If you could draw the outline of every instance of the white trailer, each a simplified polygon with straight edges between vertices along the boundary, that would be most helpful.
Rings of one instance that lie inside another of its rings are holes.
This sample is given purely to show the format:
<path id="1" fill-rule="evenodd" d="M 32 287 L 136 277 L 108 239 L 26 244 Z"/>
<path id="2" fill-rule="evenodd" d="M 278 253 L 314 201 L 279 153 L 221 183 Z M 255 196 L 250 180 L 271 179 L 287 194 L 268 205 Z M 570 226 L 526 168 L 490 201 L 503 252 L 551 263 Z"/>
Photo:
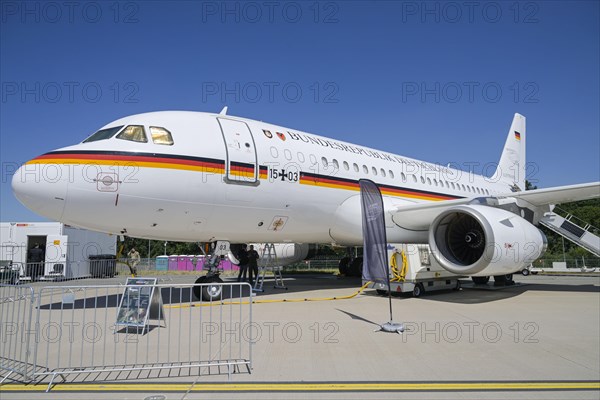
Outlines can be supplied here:
<path id="1" fill-rule="evenodd" d="M 392 292 L 401 293 L 411 293 L 417 298 L 425 293 L 438 290 L 460 289 L 460 283 L 459 279 L 464 277 L 452 273 L 446 270 L 437 263 L 432 255 L 428 245 L 416 244 L 390 244 L 388 247 L 388 256 L 390 272 L 390 286 Z M 387 294 L 388 290 L 386 284 L 375 283 L 370 285 L 371 288 L 375 288 L 380 294 Z"/>
<path id="2" fill-rule="evenodd" d="M 50 280 L 59 279 L 71 279 L 82 278 L 91 276 L 90 257 L 101 255 L 114 256 L 116 252 L 116 236 L 106 234 L 73 227 L 57 222 L 39 222 L 29 223 L 1 222 L 0 227 L 0 259 L 5 269 L 12 267 L 14 271 L 18 269 L 18 280 L 22 281 L 33 280 L 36 276 L 40 279 Z M 41 262 L 32 259 L 33 255 L 32 249 L 37 247 L 41 249 Z"/>

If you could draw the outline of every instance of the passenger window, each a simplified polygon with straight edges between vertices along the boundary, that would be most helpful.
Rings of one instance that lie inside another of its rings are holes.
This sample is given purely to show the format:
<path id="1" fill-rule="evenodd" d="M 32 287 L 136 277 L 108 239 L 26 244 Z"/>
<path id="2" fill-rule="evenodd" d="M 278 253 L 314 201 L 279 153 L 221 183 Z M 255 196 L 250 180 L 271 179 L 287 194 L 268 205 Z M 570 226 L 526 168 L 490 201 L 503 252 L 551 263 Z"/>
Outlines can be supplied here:
<path id="1" fill-rule="evenodd" d="M 171 133 L 167 129 L 160 127 L 155 127 L 151 126 L 150 131 L 152 138 L 154 144 L 165 145 L 174 145 L 173 139 Z"/>
<path id="2" fill-rule="evenodd" d="M 372 167 L 372 171 L 373 175 L 377 176 L 378 172 L 376 168 L 374 167 Z"/>
<path id="3" fill-rule="evenodd" d="M 417 181 L 417 179 L 416 175 L 412 175 L 413 180 L 416 184 Z"/>
<path id="4" fill-rule="evenodd" d="M 128 125 L 122 132 L 117 135 L 117 138 L 130 141 L 147 143 L 148 142 L 143 126 L 135 125 Z"/>
<path id="5" fill-rule="evenodd" d="M 369 170 L 368 172 L 368 167 L 365 165 L 363 165 L 363 172 L 364 174 L 368 174 Z"/>
<path id="6" fill-rule="evenodd" d="M 421 183 L 423 183 L 424 185 L 425 181 L 424 177 L 421 176 L 420 179 L 421 179 Z"/>
<path id="7" fill-rule="evenodd" d="M 333 159 L 333 165 L 336 170 L 339 170 L 339 163 L 337 159 Z"/>
<path id="8" fill-rule="evenodd" d="M 394 174 L 392 170 L 389 170 L 389 174 L 390 178 L 394 179 Z"/>
<path id="9" fill-rule="evenodd" d="M 382 176 L 382 177 L 386 177 L 386 173 L 384 169 L 382 168 L 381 167 L 380 172 Z"/>
<path id="10" fill-rule="evenodd" d="M 401 172 L 401 178 L 403 182 L 406 182 L 406 176 L 404 172 Z"/>
<path id="11" fill-rule="evenodd" d="M 432 182 L 430 178 L 427 178 L 427 184 L 430 185 L 432 184 Z"/>
<path id="12" fill-rule="evenodd" d="M 328 161 L 327 158 L 323 157 L 321 159 L 322 164 L 325 169 L 327 169 L 328 165 Z"/>
<path id="13" fill-rule="evenodd" d="M 348 171 L 349 169 L 349 165 L 347 161 L 344 161 L 343 164 L 345 170 Z"/>
<path id="14" fill-rule="evenodd" d="M 353 165 L 353 168 L 355 172 L 359 172 L 359 167 L 355 162 Z"/>

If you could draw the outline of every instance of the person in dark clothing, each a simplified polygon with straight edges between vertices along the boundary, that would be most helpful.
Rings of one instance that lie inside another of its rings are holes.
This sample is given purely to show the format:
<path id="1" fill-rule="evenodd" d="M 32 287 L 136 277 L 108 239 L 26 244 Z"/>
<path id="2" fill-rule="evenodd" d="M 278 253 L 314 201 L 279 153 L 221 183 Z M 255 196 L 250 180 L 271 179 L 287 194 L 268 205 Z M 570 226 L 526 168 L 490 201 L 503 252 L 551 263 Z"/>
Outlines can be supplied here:
<path id="1" fill-rule="evenodd" d="M 247 253 L 248 263 L 249 275 L 250 283 L 253 287 L 254 286 L 253 275 L 254 273 L 254 278 L 257 279 L 258 277 L 258 267 L 257 262 L 259 258 L 259 254 L 254 250 L 254 246 L 250 245 Z"/>
<path id="2" fill-rule="evenodd" d="M 29 273 L 33 281 L 43 274 L 43 265 L 44 253 L 39 244 L 36 244 L 33 248 L 29 250 L 28 255 Z"/>
<path id="3" fill-rule="evenodd" d="M 239 263 L 239 272 L 237 280 L 239 282 L 244 282 L 247 280 L 248 262 L 248 253 L 246 249 L 247 248 L 246 244 L 243 244 L 241 249 L 237 255 L 237 256 Z"/>

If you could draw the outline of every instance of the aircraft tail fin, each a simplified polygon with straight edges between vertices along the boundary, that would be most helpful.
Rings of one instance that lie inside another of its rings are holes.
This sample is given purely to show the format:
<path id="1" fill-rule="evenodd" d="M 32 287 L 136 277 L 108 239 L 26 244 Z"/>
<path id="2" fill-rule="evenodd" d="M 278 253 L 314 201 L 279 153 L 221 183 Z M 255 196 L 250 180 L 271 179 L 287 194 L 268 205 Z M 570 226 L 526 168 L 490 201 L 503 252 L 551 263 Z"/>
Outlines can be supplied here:
<path id="1" fill-rule="evenodd" d="M 526 118 L 522 115 L 515 113 L 502 153 L 495 175 L 501 182 L 505 182 L 509 186 L 512 191 L 525 191 L 526 167 Z"/>

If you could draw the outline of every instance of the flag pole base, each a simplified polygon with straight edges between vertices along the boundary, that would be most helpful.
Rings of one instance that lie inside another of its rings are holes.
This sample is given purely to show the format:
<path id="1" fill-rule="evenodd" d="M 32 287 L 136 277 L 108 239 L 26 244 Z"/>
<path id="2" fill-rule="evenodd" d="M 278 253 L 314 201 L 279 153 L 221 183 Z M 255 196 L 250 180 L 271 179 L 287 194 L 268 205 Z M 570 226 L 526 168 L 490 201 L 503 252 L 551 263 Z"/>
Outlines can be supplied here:
<path id="1" fill-rule="evenodd" d="M 384 324 L 380 325 L 380 329 L 377 331 L 381 331 L 391 333 L 396 333 L 401 334 L 404 330 L 404 325 L 400 323 L 396 323 L 392 321 L 391 321 Z"/>

